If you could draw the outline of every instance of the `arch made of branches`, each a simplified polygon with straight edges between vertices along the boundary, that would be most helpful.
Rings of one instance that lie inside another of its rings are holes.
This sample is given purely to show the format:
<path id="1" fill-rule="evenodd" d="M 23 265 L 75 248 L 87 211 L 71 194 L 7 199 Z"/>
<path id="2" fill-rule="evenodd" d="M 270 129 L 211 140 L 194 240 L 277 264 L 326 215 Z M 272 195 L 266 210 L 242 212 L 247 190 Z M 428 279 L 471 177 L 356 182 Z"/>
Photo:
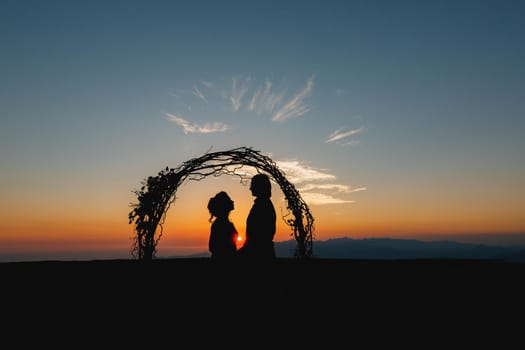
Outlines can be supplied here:
<path id="1" fill-rule="evenodd" d="M 201 156 L 186 161 L 176 168 L 166 168 L 160 171 L 157 176 L 151 176 L 143 181 L 141 189 L 133 192 L 137 195 L 138 202 L 132 205 L 133 209 L 129 214 L 129 224 L 135 224 L 134 230 L 136 234 L 133 239 L 131 255 L 139 260 L 153 260 L 156 255 L 156 247 L 163 234 L 162 230 L 168 209 L 175 200 L 177 189 L 184 183 L 189 180 L 199 181 L 208 176 L 234 175 L 240 178 L 241 183 L 245 183 L 252 177 L 241 171 L 245 165 L 256 168 L 258 172 L 266 173 L 271 179 L 279 185 L 287 201 L 287 211 L 282 217 L 286 224 L 291 227 L 291 234 L 295 239 L 297 243 L 294 256 L 300 258 L 312 257 L 313 251 L 313 241 L 314 219 L 307 205 L 293 184 L 287 180 L 283 171 L 279 169 L 272 159 L 249 147 L 242 147 L 224 151 L 208 152 Z"/>

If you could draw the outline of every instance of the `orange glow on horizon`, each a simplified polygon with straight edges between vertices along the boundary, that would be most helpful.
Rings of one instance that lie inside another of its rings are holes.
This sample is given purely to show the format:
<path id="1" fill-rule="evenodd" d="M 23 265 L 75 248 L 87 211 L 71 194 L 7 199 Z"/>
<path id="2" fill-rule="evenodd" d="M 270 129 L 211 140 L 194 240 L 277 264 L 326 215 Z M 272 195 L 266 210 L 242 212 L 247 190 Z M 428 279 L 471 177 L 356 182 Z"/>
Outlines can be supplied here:
<path id="1" fill-rule="evenodd" d="M 314 218 L 314 240 L 324 240 L 343 237 L 357 238 L 378 237 L 422 237 L 435 234 L 443 235 L 489 233 L 524 233 L 525 229 L 520 213 L 522 206 L 507 204 L 494 208 L 482 201 L 478 206 L 427 199 L 391 203 L 364 196 L 359 202 L 350 204 L 312 205 L 310 211 Z M 61 202 L 29 202 L 28 207 L 20 206 L 0 213 L 0 252 L 37 250 L 48 251 L 118 251 L 125 255 L 129 251 L 135 236 L 134 225 L 128 223 L 128 214 L 131 208 L 121 203 L 127 201 L 119 199 L 112 202 L 106 201 L 102 207 L 95 200 L 84 207 L 82 203 L 69 206 Z M 164 256 L 207 252 L 210 227 L 209 214 L 205 204 L 219 189 L 225 189 L 235 201 L 235 208 L 229 216 L 238 231 L 237 246 L 241 247 L 244 239 L 246 217 L 253 202 L 253 198 L 247 188 L 236 181 L 229 181 L 212 180 L 203 182 L 201 186 L 184 186 L 177 192 L 177 199 L 167 213 L 162 229 L 162 236 L 157 245 L 158 255 Z M 283 194 L 276 189 L 272 198 L 278 215 L 275 242 L 293 240 L 292 231 L 282 217 L 287 211 Z"/>

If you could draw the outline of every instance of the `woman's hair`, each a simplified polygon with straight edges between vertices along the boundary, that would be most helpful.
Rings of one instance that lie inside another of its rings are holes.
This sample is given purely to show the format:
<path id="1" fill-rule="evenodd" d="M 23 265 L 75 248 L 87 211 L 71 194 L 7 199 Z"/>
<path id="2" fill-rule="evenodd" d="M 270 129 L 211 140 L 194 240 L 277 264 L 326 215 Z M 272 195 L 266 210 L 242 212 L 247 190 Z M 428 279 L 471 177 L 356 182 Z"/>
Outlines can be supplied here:
<path id="1" fill-rule="evenodd" d="M 210 213 L 210 217 L 209 221 L 211 222 L 214 217 L 218 217 L 222 215 L 227 215 L 234 208 L 233 203 L 234 203 L 225 191 L 220 191 L 215 196 L 210 198 L 207 207 Z"/>
<path id="2" fill-rule="evenodd" d="M 251 182 L 250 188 L 255 196 L 271 197 L 271 183 L 269 177 L 265 174 L 259 173 L 261 174 L 257 174 L 252 177 Z"/>

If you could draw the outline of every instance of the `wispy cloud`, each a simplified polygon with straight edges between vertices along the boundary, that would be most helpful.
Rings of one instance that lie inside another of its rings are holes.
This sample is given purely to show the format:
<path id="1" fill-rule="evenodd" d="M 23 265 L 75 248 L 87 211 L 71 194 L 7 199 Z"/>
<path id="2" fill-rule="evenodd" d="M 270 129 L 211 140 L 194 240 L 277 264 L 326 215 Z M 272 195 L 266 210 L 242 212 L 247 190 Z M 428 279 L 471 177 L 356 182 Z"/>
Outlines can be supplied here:
<path id="1" fill-rule="evenodd" d="M 276 90 L 272 81 L 266 79 L 263 85 L 253 84 L 251 76 L 238 76 L 231 78 L 231 84 L 223 88 L 217 86 L 214 82 L 202 79 L 195 83 L 190 90 L 183 90 L 176 93 L 170 93 L 170 95 L 176 98 L 178 103 L 183 105 L 189 111 L 193 110 L 187 101 L 193 101 L 195 100 L 188 100 L 188 96 L 195 97 L 206 104 L 210 103 L 216 106 L 219 101 L 223 102 L 227 100 L 229 107 L 233 112 L 237 112 L 242 109 L 262 115 L 265 114 L 271 117 L 272 121 L 277 122 L 283 122 L 289 119 L 299 117 L 310 111 L 312 109 L 304 102 L 313 90 L 314 84 L 314 80 L 313 76 L 307 79 L 306 85 L 298 90 L 294 95 L 287 95 L 284 87 Z M 218 96 L 221 100 L 217 100 Z"/>
<path id="2" fill-rule="evenodd" d="M 232 88 L 230 97 L 230 101 L 232 108 L 234 112 L 238 111 L 241 107 L 242 103 L 242 99 L 248 90 L 251 78 L 247 77 L 240 83 L 237 78 L 232 78 Z"/>
<path id="3" fill-rule="evenodd" d="M 196 96 L 202 100 L 206 103 L 208 102 L 206 98 L 202 92 L 197 88 L 199 87 L 194 86 L 192 90 L 192 93 Z"/>
<path id="4" fill-rule="evenodd" d="M 289 100 L 286 104 L 282 107 L 273 115 L 272 120 L 278 122 L 282 122 L 288 119 L 301 116 L 308 112 L 311 109 L 304 103 L 304 99 L 309 96 L 309 95 L 313 89 L 313 77 L 310 77 L 307 82 L 306 86 Z"/>
<path id="5" fill-rule="evenodd" d="M 228 130 L 231 128 L 227 125 L 219 122 L 210 123 L 206 123 L 202 125 L 197 125 L 199 124 L 192 123 L 187 120 L 183 118 L 170 113 L 166 113 L 167 118 L 174 122 L 178 125 L 182 127 L 184 134 L 193 133 L 199 133 L 204 134 L 218 132 L 223 132 Z"/>
<path id="6" fill-rule="evenodd" d="M 285 173 L 288 180 L 296 185 L 301 185 L 297 189 L 300 193 L 302 197 L 308 204 L 315 205 L 337 204 L 344 203 L 352 203 L 355 201 L 343 197 L 345 195 L 366 190 L 364 187 L 354 188 L 350 186 L 333 182 L 337 177 L 323 170 L 313 168 L 297 160 L 286 160 L 284 161 L 275 161 L 279 168 Z"/>
<path id="7" fill-rule="evenodd" d="M 337 184 L 308 184 L 297 190 L 303 191 L 320 190 L 334 190 L 338 192 L 346 193 L 350 193 L 363 191 L 367 189 L 364 187 L 356 188 L 354 189 L 347 185 Z"/>
<path id="8" fill-rule="evenodd" d="M 305 192 L 307 193 L 302 193 L 302 197 L 305 202 L 311 205 L 319 205 L 336 204 L 349 203 L 353 203 L 356 201 L 351 200 L 347 200 L 339 198 L 333 197 L 333 196 L 321 193 Z"/>
<path id="9" fill-rule="evenodd" d="M 335 179 L 335 175 L 330 174 L 317 169 L 312 168 L 307 166 L 296 160 L 289 160 L 285 161 L 277 161 L 276 163 L 286 174 L 288 180 L 295 184 L 313 181 L 324 180 L 331 180 Z"/>
<path id="10" fill-rule="evenodd" d="M 263 113 L 272 113 L 276 106 L 280 103 L 283 98 L 283 94 L 277 94 L 272 91 L 272 83 L 266 79 L 264 89 L 260 88 L 255 91 L 252 97 L 248 106 L 248 109 L 255 112 L 260 115 Z"/>
<path id="11" fill-rule="evenodd" d="M 344 129 L 339 129 L 335 131 L 331 134 L 328 137 L 325 142 L 328 143 L 339 141 L 355 135 L 357 135 L 363 132 L 365 128 L 361 127 L 360 128 L 347 131 L 344 131 Z M 345 144 L 352 144 L 356 142 L 354 142 L 349 142 Z"/>

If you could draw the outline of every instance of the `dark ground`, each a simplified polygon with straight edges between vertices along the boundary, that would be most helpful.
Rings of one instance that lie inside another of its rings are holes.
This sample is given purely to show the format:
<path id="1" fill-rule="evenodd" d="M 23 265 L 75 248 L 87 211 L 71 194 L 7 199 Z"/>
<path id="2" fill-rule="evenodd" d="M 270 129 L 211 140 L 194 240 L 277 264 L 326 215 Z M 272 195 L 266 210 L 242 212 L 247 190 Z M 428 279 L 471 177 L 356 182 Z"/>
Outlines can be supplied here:
<path id="1" fill-rule="evenodd" d="M 190 330 L 226 326 L 233 337 L 237 332 L 257 329 L 256 324 L 267 323 L 272 334 L 292 332 L 304 343 L 314 334 L 336 333 L 340 336 L 354 337 L 360 335 L 358 329 L 394 329 L 405 332 L 424 331 L 444 335 L 463 333 L 474 324 L 477 336 L 488 335 L 484 330 L 505 325 L 506 339 L 511 339 L 517 325 L 522 330 L 525 307 L 525 264 L 486 260 L 424 260 L 280 259 L 264 264 L 244 262 L 218 263 L 208 258 L 182 258 L 178 259 L 159 259 L 149 262 L 132 260 L 57 261 L 0 263 L 2 287 L 3 315 L 16 329 L 47 326 L 59 329 L 85 329 L 88 323 L 96 334 L 125 329 L 126 338 L 147 336 L 136 332 L 167 332 L 171 334 L 183 324 Z"/>

